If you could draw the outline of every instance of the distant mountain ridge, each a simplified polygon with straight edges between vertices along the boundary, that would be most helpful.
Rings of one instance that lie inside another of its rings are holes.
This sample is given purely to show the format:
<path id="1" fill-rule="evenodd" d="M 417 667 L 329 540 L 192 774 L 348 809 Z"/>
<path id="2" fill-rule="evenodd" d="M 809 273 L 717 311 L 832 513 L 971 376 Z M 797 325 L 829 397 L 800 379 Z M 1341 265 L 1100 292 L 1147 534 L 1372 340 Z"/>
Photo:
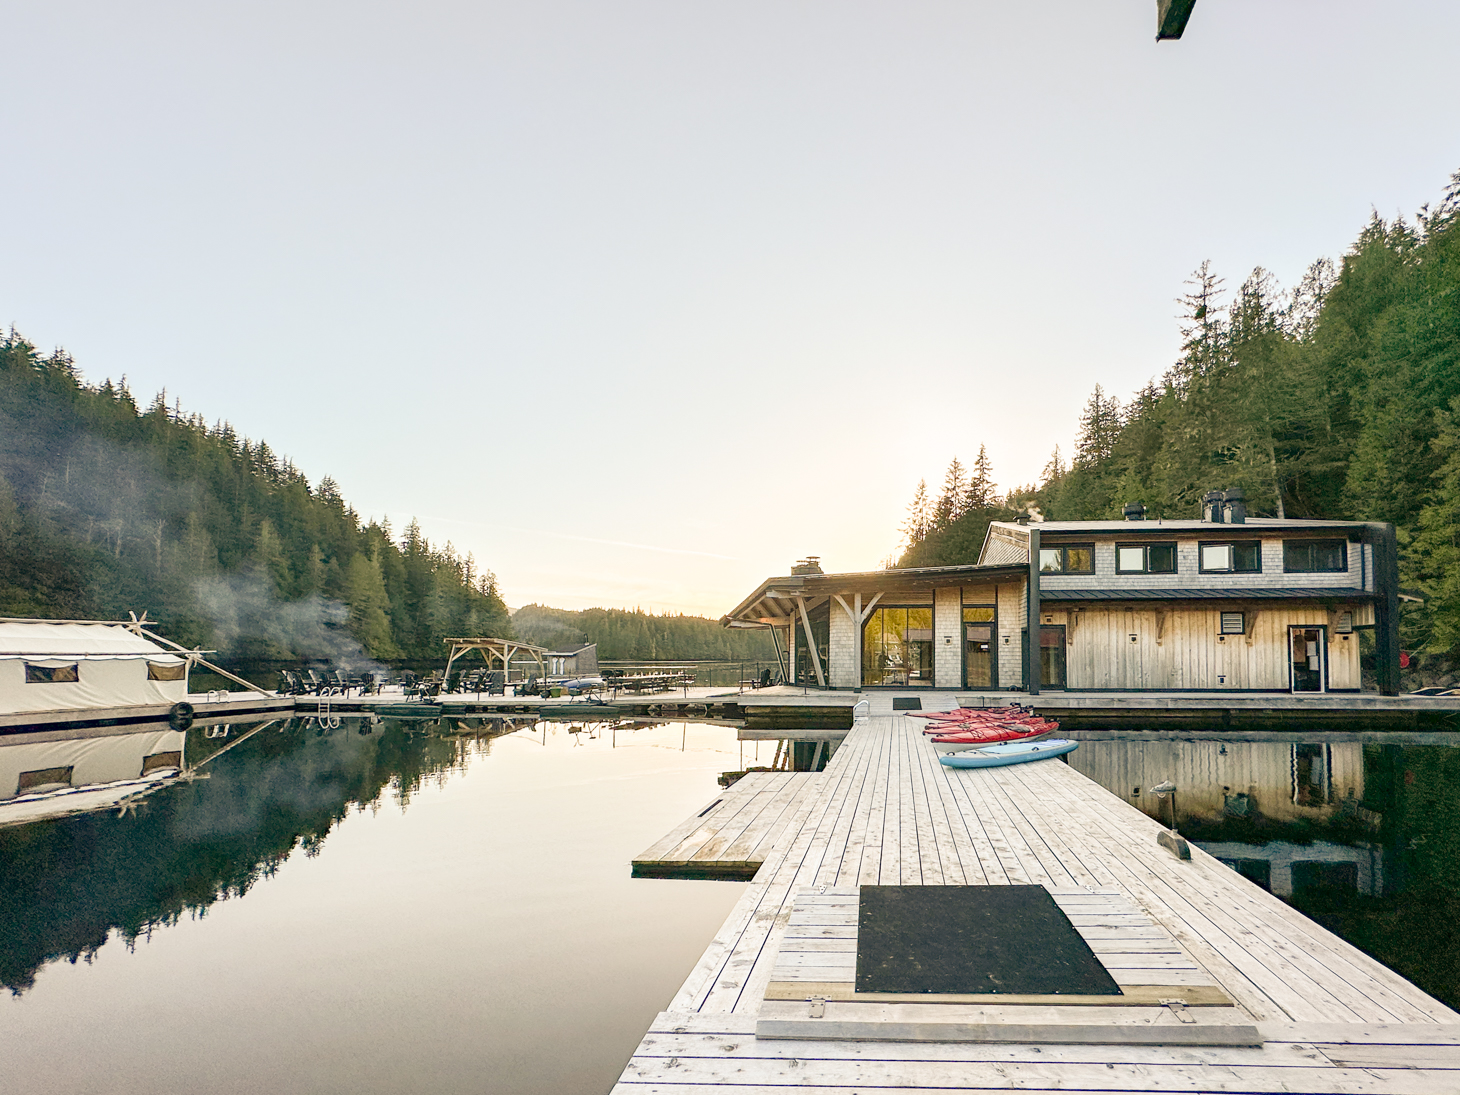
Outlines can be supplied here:
<path id="1" fill-rule="evenodd" d="M 595 608 L 573 611 L 532 604 L 517 610 L 511 618 L 515 634 L 525 641 L 555 649 L 569 649 L 586 642 L 598 643 L 598 658 L 609 660 L 772 660 L 777 655 L 766 632 L 725 629 L 715 620 L 696 616 L 646 613 L 641 610 Z"/>

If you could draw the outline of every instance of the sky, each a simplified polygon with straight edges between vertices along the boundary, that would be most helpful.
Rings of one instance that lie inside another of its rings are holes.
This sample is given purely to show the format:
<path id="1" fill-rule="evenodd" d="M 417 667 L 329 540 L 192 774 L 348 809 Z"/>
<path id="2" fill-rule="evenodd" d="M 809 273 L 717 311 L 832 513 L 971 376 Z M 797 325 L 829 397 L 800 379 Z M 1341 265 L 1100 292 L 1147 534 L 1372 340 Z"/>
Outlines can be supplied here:
<path id="1" fill-rule="evenodd" d="M 1156 44 L 1151 0 L 722 3 L 259 0 L 237 3 L 0 0 L 6 62 L 0 68 L 0 318 L 45 350 L 64 346 L 90 381 L 123 376 L 143 403 L 156 392 L 272 446 L 316 481 L 330 474 L 362 515 L 420 526 L 495 572 L 508 605 L 622 606 L 717 616 L 807 553 L 834 571 L 873 569 L 893 554 L 913 490 L 985 446 L 1002 488 L 1035 481 L 1056 444 L 1069 453 L 1081 408 L 1097 383 L 1123 399 L 1176 358 L 1182 283 L 1204 259 L 1234 288 L 1259 264 L 1291 287 L 1315 258 L 1339 258 L 1374 211 L 1388 218 L 1438 200 L 1460 157 L 1453 102 L 1460 6 L 1438 0 L 1199 0 L 1183 40 Z"/>

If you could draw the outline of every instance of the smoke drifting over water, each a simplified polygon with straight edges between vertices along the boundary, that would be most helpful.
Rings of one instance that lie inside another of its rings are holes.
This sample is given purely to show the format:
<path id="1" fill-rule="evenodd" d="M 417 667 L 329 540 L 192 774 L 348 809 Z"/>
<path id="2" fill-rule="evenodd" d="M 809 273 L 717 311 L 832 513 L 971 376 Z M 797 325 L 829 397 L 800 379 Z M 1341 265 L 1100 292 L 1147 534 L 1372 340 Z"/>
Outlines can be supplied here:
<path id="1" fill-rule="evenodd" d="M 218 648 L 224 655 L 326 662 L 348 673 L 385 672 L 385 667 L 371 658 L 346 628 L 350 610 L 343 603 L 313 595 L 297 601 L 283 601 L 275 595 L 272 585 L 256 568 L 243 573 L 205 578 L 194 583 L 194 591 L 203 612 L 211 619 Z"/>

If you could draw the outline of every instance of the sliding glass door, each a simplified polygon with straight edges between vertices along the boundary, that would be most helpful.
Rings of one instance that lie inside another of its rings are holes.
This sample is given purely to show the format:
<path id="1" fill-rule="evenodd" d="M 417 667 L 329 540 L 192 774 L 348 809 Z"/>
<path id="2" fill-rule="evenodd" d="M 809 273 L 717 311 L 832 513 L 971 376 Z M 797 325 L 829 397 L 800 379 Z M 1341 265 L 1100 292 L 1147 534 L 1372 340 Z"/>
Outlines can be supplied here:
<path id="1" fill-rule="evenodd" d="M 933 623 L 931 607 L 879 607 L 872 612 L 864 626 L 862 679 L 864 686 L 931 687 L 933 683 Z"/>

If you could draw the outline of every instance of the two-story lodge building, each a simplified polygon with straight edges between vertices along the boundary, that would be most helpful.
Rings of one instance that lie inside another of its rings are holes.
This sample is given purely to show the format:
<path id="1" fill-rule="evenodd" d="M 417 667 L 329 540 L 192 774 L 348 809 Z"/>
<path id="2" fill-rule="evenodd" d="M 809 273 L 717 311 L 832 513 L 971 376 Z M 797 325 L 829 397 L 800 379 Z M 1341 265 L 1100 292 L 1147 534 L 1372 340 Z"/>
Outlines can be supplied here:
<path id="1" fill-rule="evenodd" d="M 976 564 L 827 575 L 813 558 L 764 583 L 721 621 L 727 627 L 772 628 L 787 682 L 843 690 L 879 687 L 973 690 L 1208 691 L 1344 692 L 1361 690 L 1361 648 L 1372 655 L 1375 684 L 1386 695 L 1398 694 L 1397 551 L 1393 526 L 1379 523 L 1247 518 L 1239 491 L 1209 493 L 1198 520 L 1146 520 L 1143 506 L 1127 506 L 1124 521 L 992 523 Z"/>

